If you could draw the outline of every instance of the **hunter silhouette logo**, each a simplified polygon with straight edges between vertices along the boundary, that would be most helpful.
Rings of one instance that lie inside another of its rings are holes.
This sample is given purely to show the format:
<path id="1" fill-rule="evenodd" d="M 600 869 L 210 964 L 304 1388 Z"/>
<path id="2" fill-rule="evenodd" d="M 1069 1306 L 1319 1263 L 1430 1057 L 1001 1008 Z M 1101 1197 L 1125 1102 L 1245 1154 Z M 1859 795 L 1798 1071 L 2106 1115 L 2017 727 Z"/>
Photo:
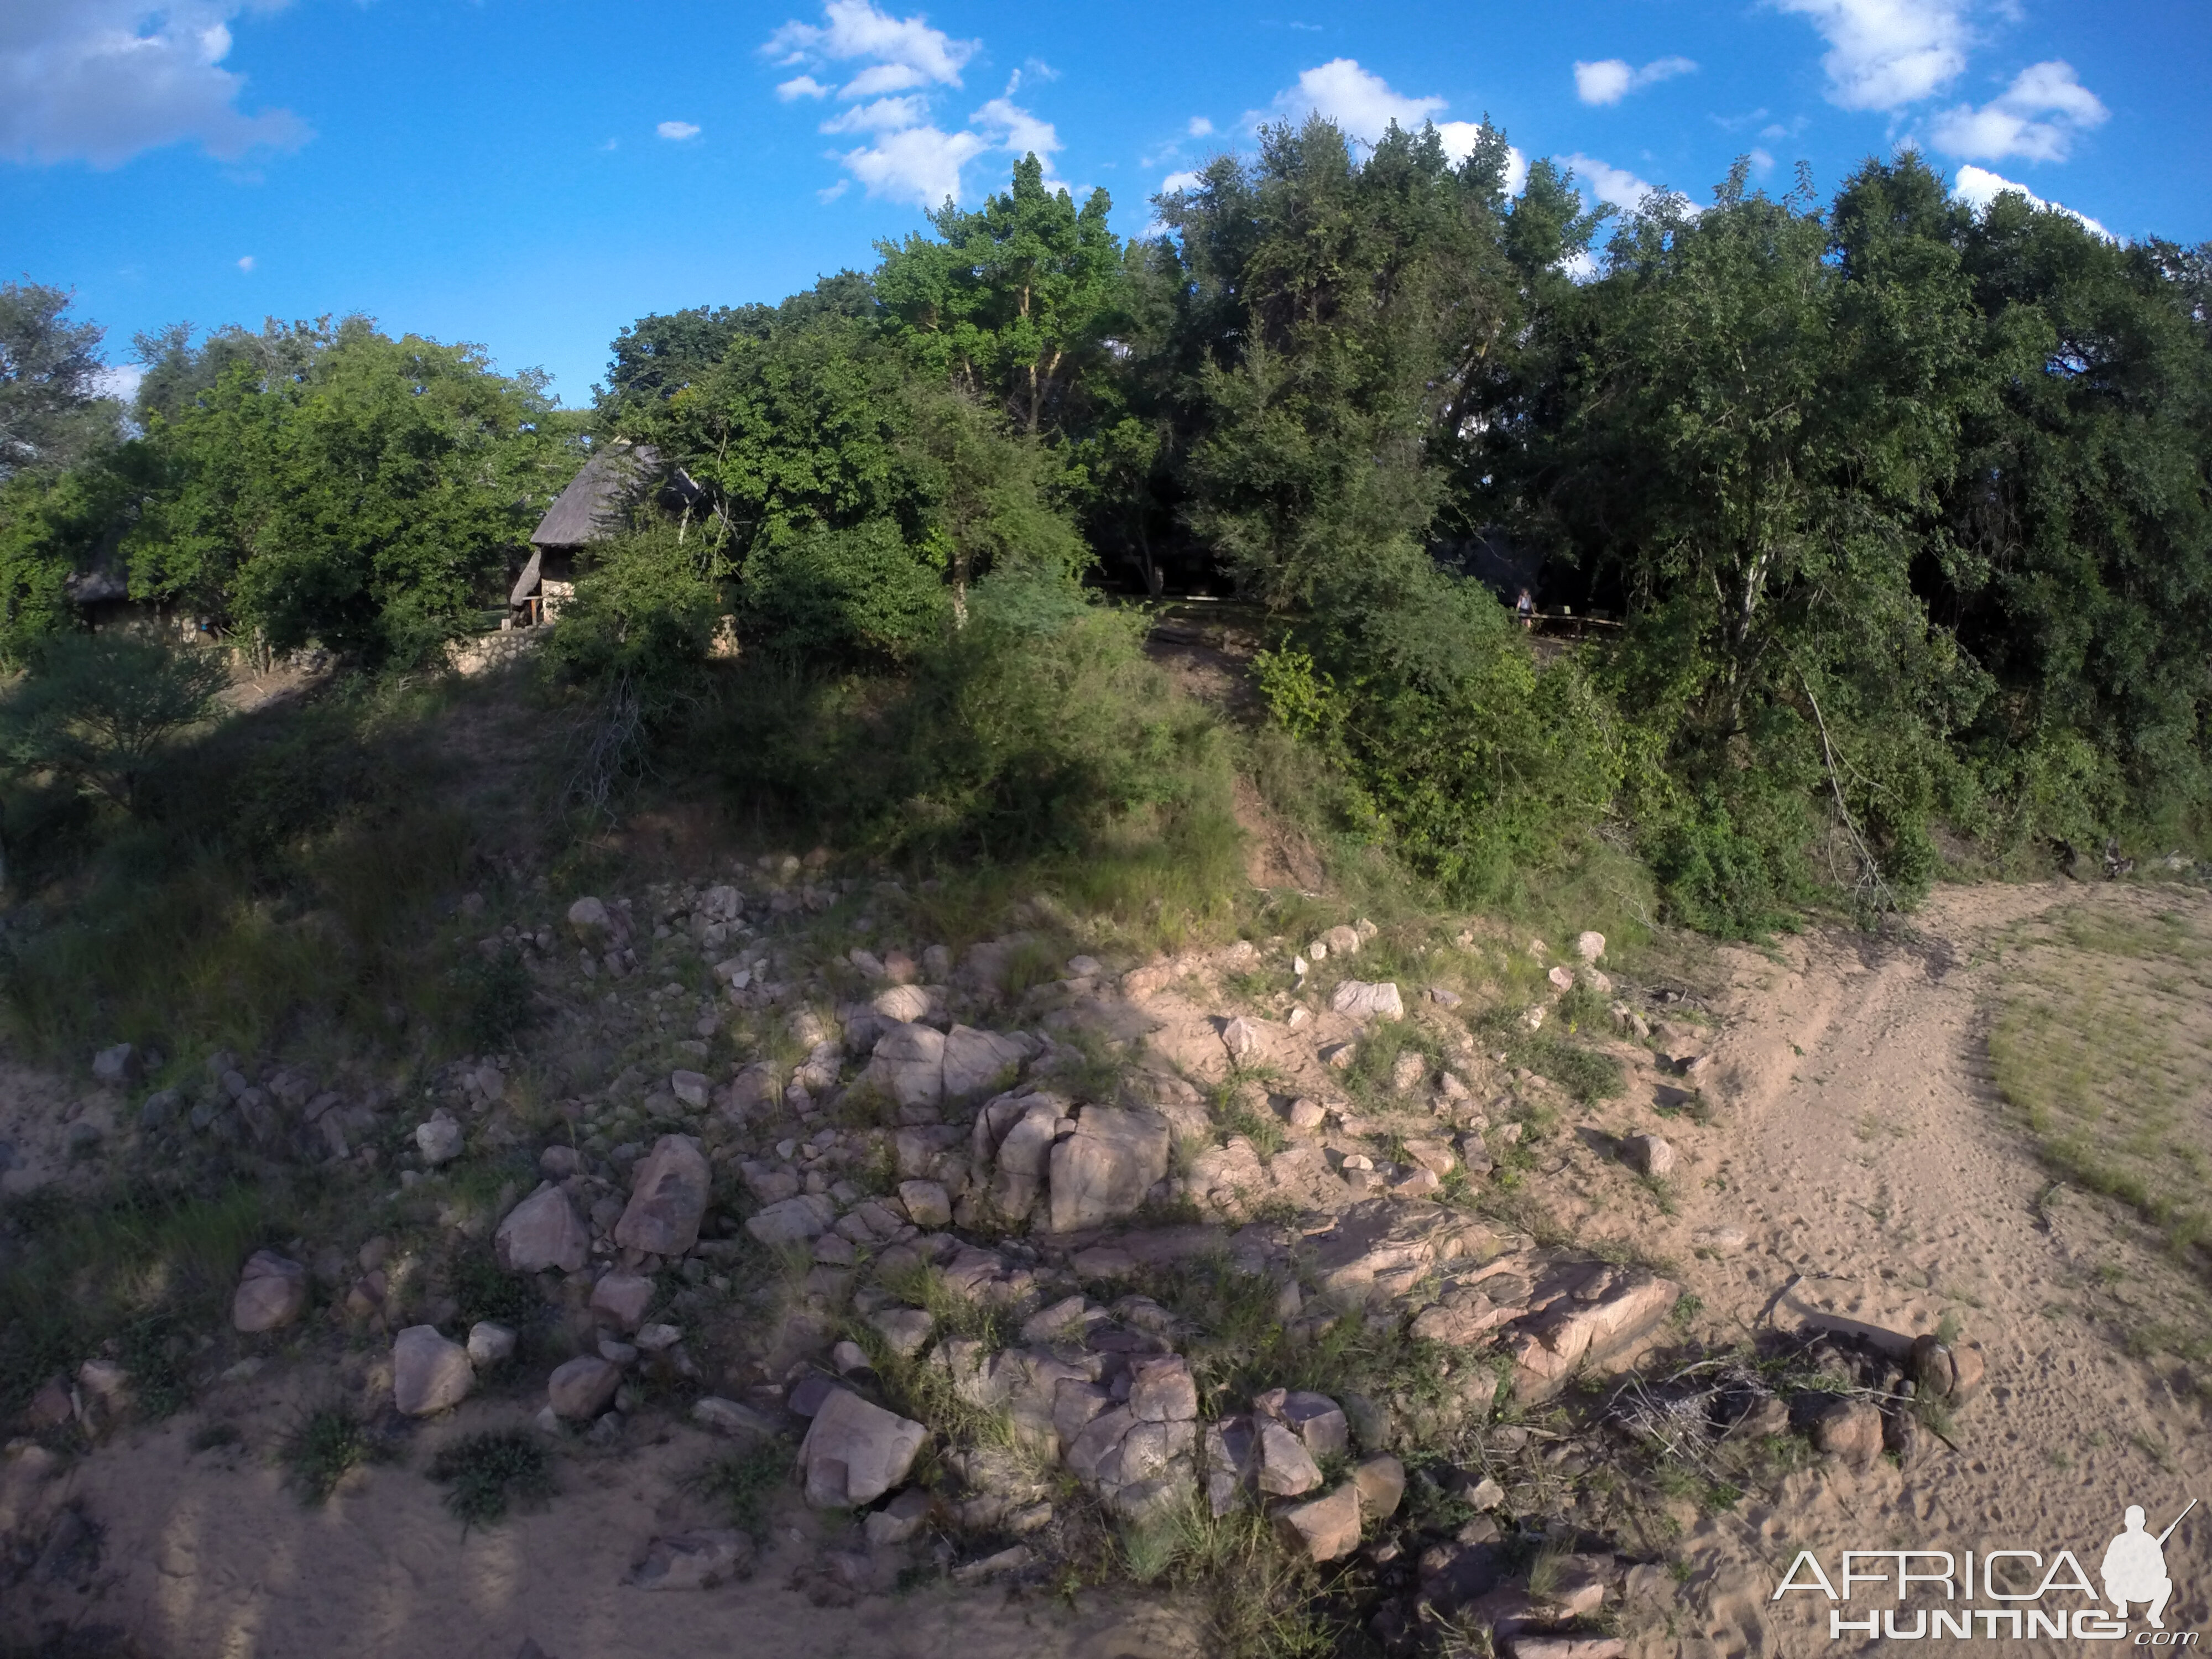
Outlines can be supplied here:
<path id="1" fill-rule="evenodd" d="M 2197 1632 L 2167 1632 L 2164 1616 L 2176 1589 L 2164 1555 L 2165 1546 L 2197 1505 L 2192 1497 L 2162 1532 L 2149 1533 L 2142 1505 L 2126 1507 L 2121 1533 L 2112 1538 L 2096 1566 L 2101 1593 L 2081 1558 L 2065 1547 L 2052 1553 L 2014 1547 L 1963 1552 L 1924 1548 L 1844 1551 L 1832 1577 L 1814 1551 L 1799 1551 L 1769 1600 L 1779 1603 L 1794 1592 L 1810 1594 L 1828 1601 L 1828 1639 L 1911 1640 L 1933 1637 L 2017 1642 L 2044 1638 L 2129 1642 L 2138 1648 L 2194 1647 Z M 2148 1626 L 2130 1634 L 2130 1609 L 2140 1607 Z"/>
<path id="2" fill-rule="evenodd" d="M 2148 1617 L 2153 1628 L 2164 1630 L 2163 1613 L 2174 1589 L 2165 1566 L 2163 1546 L 2197 1501 L 2192 1498 L 2175 1521 L 2154 1539 L 2145 1532 L 2145 1512 L 2140 1505 L 2129 1505 L 2124 1515 L 2124 1530 L 2108 1545 L 2100 1569 L 2106 1595 L 2123 1621 L 2129 1617 L 2129 1603 L 2141 1601 L 2148 1604 Z"/>

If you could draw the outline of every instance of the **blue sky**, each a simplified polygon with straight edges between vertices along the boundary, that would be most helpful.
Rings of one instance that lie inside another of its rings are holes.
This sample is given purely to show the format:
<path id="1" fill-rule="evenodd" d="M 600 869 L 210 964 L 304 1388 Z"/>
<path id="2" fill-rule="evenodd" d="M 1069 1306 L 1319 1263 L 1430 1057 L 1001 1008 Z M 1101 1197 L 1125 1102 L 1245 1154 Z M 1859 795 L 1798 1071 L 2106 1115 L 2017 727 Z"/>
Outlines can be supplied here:
<path id="1" fill-rule="evenodd" d="M 503 368 L 546 368 L 566 403 L 586 403 L 617 328 L 646 311 L 778 298 L 913 228 L 949 187 L 970 202 L 1002 183 L 1016 152 L 1034 146 L 1068 185 L 1109 190 L 1118 230 L 1141 231 L 1153 191 L 1215 152 L 1249 149 L 1255 122 L 1319 109 L 1367 137 L 1389 119 L 1436 118 L 1450 143 L 1487 112 L 1523 155 L 1568 159 L 1593 191 L 1625 204 L 1653 186 L 1703 199 L 1740 154 L 1778 189 L 1802 158 L 1825 194 L 1864 156 L 1915 141 L 1972 198 L 2011 184 L 2086 216 L 2117 236 L 2212 240 L 2212 8 L 2201 0 L 1513 0 L 1362 6 L 1117 3 L 1073 7 L 947 0 L 923 12 L 861 0 L 776 5 L 504 0 L 0 0 L 0 271 L 75 289 L 79 313 L 106 324 L 117 363 L 136 330 L 364 311 L 388 328 L 485 344 Z"/>

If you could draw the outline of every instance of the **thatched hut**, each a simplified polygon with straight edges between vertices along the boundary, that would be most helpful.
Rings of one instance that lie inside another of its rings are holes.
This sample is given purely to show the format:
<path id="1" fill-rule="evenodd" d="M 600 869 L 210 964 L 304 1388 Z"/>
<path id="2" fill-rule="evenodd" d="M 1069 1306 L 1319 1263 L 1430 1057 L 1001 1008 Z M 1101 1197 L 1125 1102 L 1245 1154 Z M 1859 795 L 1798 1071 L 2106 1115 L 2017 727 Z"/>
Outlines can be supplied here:
<path id="1" fill-rule="evenodd" d="M 531 538 L 532 552 L 509 594 L 514 625 L 525 626 L 551 619 L 573 592 L 577 554 L 583 549 L 622 530 L 631 508 L 662 480 L 662 459 L 656 447 L 616 440 L 600 448 L 550 506 Z M 678 469 L 679 495 L 696 491 Z"/>

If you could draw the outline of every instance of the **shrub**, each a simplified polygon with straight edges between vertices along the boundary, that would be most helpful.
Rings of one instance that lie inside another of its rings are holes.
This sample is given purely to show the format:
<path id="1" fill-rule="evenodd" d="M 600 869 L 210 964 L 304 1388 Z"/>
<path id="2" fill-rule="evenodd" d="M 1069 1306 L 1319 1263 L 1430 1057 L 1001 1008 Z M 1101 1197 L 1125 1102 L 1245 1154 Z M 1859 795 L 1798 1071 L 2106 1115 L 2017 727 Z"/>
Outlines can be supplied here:
<path id="1" fill-rule="evenodd" d="M 525 1431 L 506 1431 L 474 1433 L 439 1449 L 428 1469 L 431 1479 L 451 1488 L 446 1498 L 446 1507 L 466 1526 L 488 1524 L 504 1518 L 513 1503 L 535 1507 L 549 1498 L 553 1490 L 550 1455 L 544 1445 Z"/>
<path id="2" fill-rule="evenodd" d="M 210 651 L 173 648 L 160 640 L 122 632 L 55 635 L 33 653 L 28 672 L 0 705 L 0 750 L 20 772 L 50 773 L 135 813 L 140 810 L 143 784 L 179 734 L 208 719 L 229 677 L 223 658 Z"/>
<path id="3" fill-rule="evenodd" d="M 876 519 L 846 531 L 817 530 L 757 548 L 748 557 L 740 587 L 740 624 L 748 639 L 795 661 L 822 665 L 895 663 L 913 656 L 939 635 L 951 613 L 938 560 L 909 547 L 896 521 Z"/>

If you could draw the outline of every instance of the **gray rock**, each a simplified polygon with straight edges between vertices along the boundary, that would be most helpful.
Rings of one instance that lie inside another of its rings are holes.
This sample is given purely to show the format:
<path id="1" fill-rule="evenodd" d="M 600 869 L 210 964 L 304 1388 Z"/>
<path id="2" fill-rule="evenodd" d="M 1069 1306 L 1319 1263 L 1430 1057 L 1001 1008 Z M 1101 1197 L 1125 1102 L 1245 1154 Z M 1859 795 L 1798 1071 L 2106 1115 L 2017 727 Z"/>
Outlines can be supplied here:
<path id="1" fill-rule="evenodd" d="M 565 1190 L 545 1183 L 514 1207 L 500 1224 L 494 1236 L 494 1255 L 502 1267 L 515 1272 L 532 1273 L 551 1269 L 568 1273 L 581 1271 L 589 1258 L 590 1231 Z"/>
<path id="2" fill-rule="evenodd" d="M 871 1512 L 864 1520 L 864 1533 L 871 1547 L 889 1548 L 907 1543 L 918 1534 L 929 1513 L 932 1502 L 929 1493 L 919 1487 L 910 1487 L 896 1494 L 880 1510 Z"/>
<path id="3" fill-rule="evenodd" d="M 766 1206 L 746 1220 L 746 1231 L 761 1242 L 774 1245 L 811 1242 L 828 1231 L 836 1216 L 834 1202 L 824 1194 L 802 1194 Z"/>
<path id="4" fill-rule="evenodd" d="M 309 1291 L 309 1274 L 306 1266 L 270 1251 L 257 1251 L 246 1263 L 234 1297 L 232 1316 L 234 1329 L 246 1334 L 258 1334 L 293 1324 L 306 1310 Z"/>
<path id="5" fill-rule="evenodd" d="M 929 1433 L 925 1426 L 875 1406 L 851 1393 L 838 1389 L 824 1401 L 816 1413 L 799 1453 L 807 1501 L 817 1507 L 850 1509 L 871 1504 L 905 1480 Z"/>
<path id="6" fill-rule="evenodd" d="M 1350 1553 L 1358 1544 L 1361 1519 L 1359 1488 L 1347 1480 L 1321 1498 L 1282 1508 L 1275 1516 L 1278 1533 L 1286 1544 L 1318 1563 L 1332 1560 Z"/>
<path id="7" fill-rule="evenodd" d="M 1606 936 L 1594 931 L 1586 931 L 1578 934 L 1575 945 L 1576 954 L 1583 963 L 1595 963 L 1604 955 L 1607 946 Z"/>
<path id="8" fill-rule="evenodd" d="M 1021 1111 L 999 1140 L 988 1198 L 992 1211 L 1009 1224 L 1026 1220 L 1045 1186 L 1054 1141 L 1061 1118 L 1061 1103 L 1054 1097 L 1036 1095 L 1013 1103 Z"/>
<path id="9" fill-rule="evenodd" d="M 1398 1019 L 1404 1018 L 1404 1007 L 1397 984 L 1389 981 L 1372 983 L 1347 980 L 1340 982 L 1330 997 L 1333 1010 L 1356 1020 Z"/>
<path id="10" fill-rule="evenodd" d="M 137 1051 L 131 1042 L 122 1042 L 96 1052 L 92 1060 L 92 1072 L 95 1081 L 108 1086 L 121 1086 L 133 1080 L 138 1074 L 140 1068 Z"/>
<path id="11" fill-rule="evenodd" d="M 594 1285 L 589 1304 L 591 1310 L 624 1331 L 635 1330 L 641 1324 L 657 1291 L 653 1279 L 645 1275 L 617 1270 L 605 1273 Z"/>
<path id="12" fill-rule="evenodd" d="M 506 1325 L 493 1322 L 478 1322 L 471 1327 L 466 1343 L 466 1353 L 473 1367 L 482 1369 L 499 1364 L 513 1356 L 517 1344 L 517 1332 Z"/>
<path id="13" fill-rule="evenodd" d="M 778 1431 L 779 1425 L 769 1416 L 735 1401 L 712 1395 L 702 1397 L 693 1404 L 690 1414 L 694 1423 L 723 1435 L 763 1438 L 770 1437 Z"/>
<path id="14" fill-rule="evenodd" d="M 450 1162 L 460 1154 L 465 1133 L 459 1122 L 445 1109 L 440 1109 L 427 1121 L 418 1125 L 413 1134 L 419 1152 L 425 1163 L 434 1167 Z M 243 1102 L 246 1096 L 242 1093 L 239 1098 Z"/>
<path id="15" fill-rule="evenodd" d="M 776 1067 L 770 1061 L 757 1061 L 742 1068 L 736 1075 L 725 1097 L 721 1115 L 733 1121 L 741 1121 L 765 1109 L 771 1109 L 782 1100 L 782 1084 Z"/>
<path id="16" fill-rule="evenodd" d="M 676 1070 L 670 1076 L 670 1091 L 684 1104 L 696 1109 L 704 1109 L 708 1105 L 711 1085 L 708 1076 L 696 1071 Z"/>
<path id="17" fill-rule="evenodd" d="M 1149 1109 L 1091 1105 L 1080 1110 L 1074 1132 L 1052 1146 L 1050 1151 L 1049 1227 L 1055 1233 L 1071 1232 L 1133 1213 L 1143 1204 L 1152 1187 L 1168 1174 L 1170 1133 L 1166 1118 Z"/>
<path id="18" fill-rule="evenodd" d="M 1198 1415 L 1198 1396 L 1187 1361 L 1179 1355 L 1136 1360 L 1132 1367 L 1127 1407 L 1138 1422 L 1174 1422 L 1194 1420 Z"/>
<path id="19" fill-rule="evenodd" d="M 433 1325 L 417 1325 L 403 1329 L 395 1336 L 392 1350 L 393 1405 L 403 1415 L 429 1416 L 458 1405 L 471 1393 L 475 1378 L 465 1348 L 443 1336 Z"/>
<path id="20" fill-rule="evenodd" d="M 1270 1497 L 1296 1497 L 1310 1492 L 1322 1483 L 1321 1471 L 1302 1442 L 1287 1425 L 1268 1418 L 1255 1424 L 1255 1486 L 1263 1495 Z"/>
<path id="21" fill-rule="evenodd" d="M 717 1528 L 674 1534 L 651 1540 L 644 1559 L 632 1570 L 627 1581 L 631 1586 L 643 1590 L 673 1591 L 708 1589 L 750 1571 L 756 1546 L 748 1534 L 734 1528 Z"/>
<path id="22" fill-rule="evenodd" d="M 943 1185 L 934 1181 L 912 1180 L 900 1182 L 899 1197 L 913 1224 L 926 1231 L 941 1230 L 951 1223 L 951 1205 L 950 1197 Z"/>
<path id="23" fill-rule="evenodd" d="M 1643 1133 L 1627 1137 L 1622 1143 L 1622 1155 L 1625 1160 L 1641 1173 L 1655 1179 L 1662 1179 L 1672 1174 L 1676 1164 L 1676 1153 L 1670 1143 L 1656 1134 Z"/>
<path id="24" fill-rule="evenodd" d="M 892 1025 L 878 1041 L 864 1079 L 903 1109 L 932 1109 L 941 1105 L 945 1093 L 944 1065 L 945 1036 L 927 1025 L 910 1023 Z"/>
<path id="25" fill-rule="evenodd" d="M 1352 1470 L 1352 1481 L 1358 1492 L 1362 1516 L 1384 1520 L 1394 1515 L 1403 1496 L 1406 1481 L 1405 1469 L 1400 1459 L 1384 1453 L 1364 1458 Z"/>
<path id="26" fill-rule="evenodd" d="M 1240 1015 L 1227 1020 L 1220 1033 L 1222 1041 L 1233 1061 L 1240 1064 L 1260 1057 L 1265 1047 L 1264 1038 L 1258 1024 Z"/>
<path id="27" fill-rule="evenodd" d="M 157 1091 L 147 1097 L 140 1109 L 140 1124 L 144 1129 L 154 1130 L 165 1127 L 178 1115 L 183 1103 L 183 1097 L 178 1090 L 173 1088 Z"/>
<path id="28" fill-rule="evenodd" d="M 710 1194 L 711 1168 L 697 1141 L 688 1135 L 664 1135 L 634 1171 L 632 1196 L 612 1235 L 617 1245 L 669 1257 L 685 1255 L 696 1246 Z"/>
<path id="29" fill-rule="evenodd" d="M 869 1316 L 866 1322 L 881 1335 L 888 1347 L 901 1358 L 910 1358 L 926 1346 L 935 1328 L 934 1317 L 925 1310 L 906 1308 L 883 1310 Z"/>
<path id="30" fill-rule="evenodd" d="M 1319 937 L 1327 952 L 1340 956 L 1350 956 L 1357 953 L 1364 941 L 1362 934 L 1352 926 L 1340 925 L 1328 930 Z"/>
<path id="31" fill-rule="evenodd" d="M 911 984 L 896 984 L 889 987 L 872 998 L 869 1006 L 873 1012 L 891 1024 L 921 1023 L 927 1019 L 933 1009 L 933 1000 L 925 988 Z"/>
<path id="32" fill-rule="evenodd" d="M 548 1382 L 549 1406 L 556 1415 L 567 1421 L 586 1421 L 594 1419 L 605 1410 L 621 1385 L 622 1369 L 597 1355 L 585 1355 L 568 1360 L 553 1370 Z"/>
<path id="33" fill-rule="evenodd" d="M 956 1024 L 945 1036 L 942 1056 L 942 1097 L 948 1101 L 960 1102 L 988 1091 L 1021 1066 L 1034 1054 L 1035 1042 L 1024 1034 L 1002 1034 Z"/>
<path id="34" fill-rule="evenodd" d="M 568 925 L 580 944 L 590 949 L 602 949 L 613 939 L 615 929 L 613 919 L 607 907 L 596 896 L 586 896 L 574 901 L 567 912 Z"/>

